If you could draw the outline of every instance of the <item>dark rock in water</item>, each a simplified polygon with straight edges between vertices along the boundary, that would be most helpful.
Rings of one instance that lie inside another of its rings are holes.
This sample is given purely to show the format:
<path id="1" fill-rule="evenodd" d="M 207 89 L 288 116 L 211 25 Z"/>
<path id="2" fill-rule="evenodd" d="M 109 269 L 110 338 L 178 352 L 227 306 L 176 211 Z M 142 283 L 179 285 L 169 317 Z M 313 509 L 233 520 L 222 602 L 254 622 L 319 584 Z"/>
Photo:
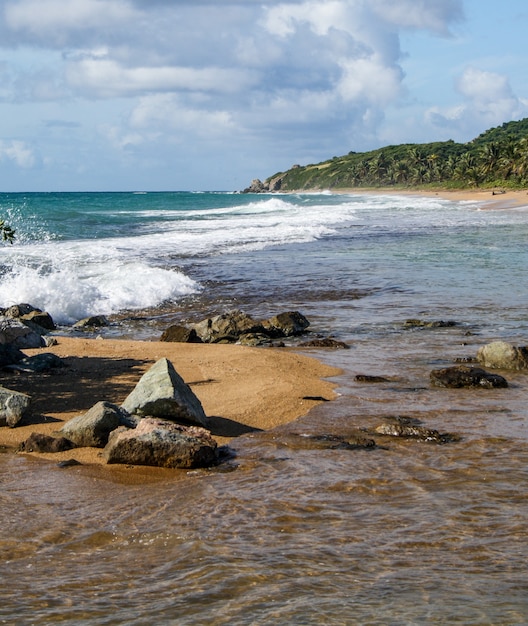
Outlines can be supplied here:
<path id="1" fill-rule="evenodd" d="M 59 432 L 80 447 L 98 447 L 102 448 L 107 444 L 110 433 L 121 425 L 121 421 L 123 414 L 122 409 L 116 405 L 108 402 L 101 401 L 96 404 L 84 414 L 71 419 L 61 428 Z"/>
<path id="2" fill-rule="evenodd" d="M 61 468 L 65 468 L 75 466 L 82 465 L 80 462 L 75 459 L 71 458 L 57 463 L 57 467 Z"/>
<path id="3" fill-rule="evenodd" d="M 457 441 L 461 438 L 456 434 L 444 433 L 440 433 L 436 430 L 414 425 L 399 423 L 393 424 L 383 424 L 378 426 L 374 429 L 374 433 L 386 436 L 408 438 L 429 442 L 444 443 Z"/>
<path id="4" fill-rule="evenodd" d="M 91 316 L 80 320 L 73 324 L 73 328 L 84 329 L 90 329 L 109 326 L 108 319 L 104 316 L 100 315 L 98 316 Z"/>
<path id="5" fill-rule="evenodd" d="M 292 434 L 274 437 L 275 443 L 294 449 L 308 449 L 312 450 L 325 449 L 345 449 L 349 450 L 356 449 L 368 449 L 376 447 L 375 441 L 359 433 L 356 433 L 344 436 L 330 434 L 312 435 L 300 435 Z"/>
<path id="6" fill-rule="evenodd" d="M 528 369 L 528 347 L 517 347 L 502 341 L 496 341 L 488 344 L 479 349 L 477 353 L 477 360 L 485 366 L 495 369 L 500 369 L 519 370 Z"/>
<path id="7" fill-rule="evenodd" d="M 54 453 L 62 452 L 74 448 L 73 442 L 63 437 L 55 437 L 33 432 L 19 447 L 20 452 Z"/>
<path id="8" fill-rule="evenodd" d="M 161 335 L 160 341 L 167 342 L 194 343 L 203 343 L 201 338 L 197 334 L 195 329 L 179 325 L 171 325 Z"/>
<path id="9" fill-rule="evenodd" d="M 508 387 L 508 383 L 502 376 L 491 374 L 480 368 L 459 365 L 457 366 L 436 370 L 433 370 L 430 374 L 430 379 L 432 384 L 439 387 L 454 388 L 485 388 L 489 389 L 494 388 L 504 388 Z"/>
<path id="10" fill-rule="evenodd" d="M 200 401 L 175 370 L 171 362 L 163 358 L 158 361 L 143 375 L 133 391 L 129 395 L 122 404 L 122 408 L 130 414 L 142 417 L 149 416 L 167 419 L 172 421 L 197 424 L 201 426 L 207 426 L 207 418 Z"/>
<path id="11" fill-rule="evenodd" d="M 235 343 L 241 335 L 253 333 L 265 333 L 264 328 L 262 324 L 250 316 L 240 311 L 233 311 L 206 319 L 193 325 L 193 328 L 202 341 L 210 343 Z"/>
<path id="12" fill-rule="evenodd" d="M 26 394 L 0 387 L 0 426 L 14 427 L 25 417 L 29 414 L 31 402 L 31 398 Z"/>
<path id="13" fill-rule="evenodd" d="M 136 429 L 131 430 L 121 427 L 112 433 L 108 443 L 103 452 L 103 456 L 109 464 L 117 463 L 122 464 L 156 466 L 170 468 L 182 468 L 186 469 L 211 466 L 217 463 L 217 446 L 216 442 L 205 429 L 194 426 L 184 426 L 156 418 L 146 417 L 140 421 Z"/>
<path id="14" fill-rule="evenodd" d="M 64 367 L 65 365 L 64 361 L 56 355 L 52 353 L 42 353 L 30 357 L 26 357 L 14 364 L 7 366 L 9 369 L 28 372 L 37 373 L 48 371 L 57 368 Z"/>
<path id="15" fill-rule="evenodd" d="M 310 323 L 305 316 L 298 312 L 285 312 L 277 315 L 262 323 L 266 331 L 271 332 L 274 337 L 286 337 L 300 335 L 309 327 Z"/>
<path id="16" fill-rule="evenodd" d="M 404 324 L 404 327 L 409 328 L 444 328 L 458 326 L 457 322 L 449 320 L 447 321 L 439 320 L 433 321 L 429 321 L 417 319 L 407 319 Z"/>
<path id="17" fill-rule="evenodd" d="M 299 347 L 312 347 L 319 348 L 342 349 L 348 349 L 351 347 L 344 342 L 333 339 L 334 338 L 326 337 L 328 338 L 317 339 L 313 339 L 299 344 Z"/>
<path id="18" fill-rule="evenodd" d="M 359 374 L 355 376 L 355 380 L 358 382 L 375 383 L 379 383 L 390 382 L 390 380 L 382 376 L 370 375 Z"/>

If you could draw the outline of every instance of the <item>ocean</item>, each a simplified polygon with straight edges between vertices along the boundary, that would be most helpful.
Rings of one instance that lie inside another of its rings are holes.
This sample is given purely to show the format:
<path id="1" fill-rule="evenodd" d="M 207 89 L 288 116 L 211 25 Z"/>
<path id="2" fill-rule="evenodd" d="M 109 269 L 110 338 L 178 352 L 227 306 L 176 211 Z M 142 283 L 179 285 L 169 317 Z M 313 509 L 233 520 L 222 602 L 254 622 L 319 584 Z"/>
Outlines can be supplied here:
<path id="1" fill-rule="evenodd" d="M 308 354 L 344 370 L 335 380 L 339 398 L 315 408 L 308 415 L 272 433 L 254 433 L 235 440 L 236 468 L 232 471 L 178 472 L 147 484 L 121 484 L 81 468 L 64 469 L 23 456 L 0 454 L 1 552 L 3 583 L 0 624 L 148 625 L 376 624 L 528 624 L 527 535 L 528 422 L 526 406 L 527 374 L 508 372 L 509 389 L 449 390 L 430 386 L 429 371 L 475 355 L 481 345 L 500 338 L 516 345 L 528 345 L 528 207 L 495 208 L 480 203 L 419 196 L 315 193 L 256 195 L 216 192 L 130 193 L 0 193 L 0 214 L 16 231 L 16 244 L 0 246 L 0 307 L 26 301 L 52 314 L 60 333 L 75 334 L 73 322 L 90 315 L 107 315 L 110 325 L 98 331 L 104 337 L 153 340 L 171 323 L 187 323 L 237 308 L 262 319 L 283 311 L 300 311 L 310 320 L 312 336 L 331 336 L 350 345 L 350 350 L 303 350 Z M 416 441 L 392 441 L 371 450 L 316 450 L 288 445 L 292 435 L 344 435 L 358 428 L 371 429 L 381 422 L 403 419 L 461 437 L 459 441 L 442 445 Z M 389 382 L 374 384 L 356 381 L 356 374 L 385 376 Z M 408 319 L 449 324 L 407 326 Z"/>

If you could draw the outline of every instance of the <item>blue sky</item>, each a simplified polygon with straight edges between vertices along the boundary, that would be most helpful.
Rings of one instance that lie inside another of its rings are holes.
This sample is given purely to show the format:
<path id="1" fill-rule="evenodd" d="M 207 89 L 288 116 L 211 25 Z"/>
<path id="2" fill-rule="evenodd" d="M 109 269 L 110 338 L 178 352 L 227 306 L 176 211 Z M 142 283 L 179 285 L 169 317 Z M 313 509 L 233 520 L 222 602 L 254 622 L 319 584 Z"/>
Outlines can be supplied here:
<path id="1" fill-rule="evenodd" d="M 292 0 L 288 2 L 247 0 L 0 0 L 0 191 L 123 190 L 238 190 L 256 177 L 263 178 L 294 165 L 316 162 L 352 151 L 363 151 L 389 144 L 443 140 L 468 141 L 490 127 L 528 116 L 527 50 L 528 10 L 525 0 Z"/>

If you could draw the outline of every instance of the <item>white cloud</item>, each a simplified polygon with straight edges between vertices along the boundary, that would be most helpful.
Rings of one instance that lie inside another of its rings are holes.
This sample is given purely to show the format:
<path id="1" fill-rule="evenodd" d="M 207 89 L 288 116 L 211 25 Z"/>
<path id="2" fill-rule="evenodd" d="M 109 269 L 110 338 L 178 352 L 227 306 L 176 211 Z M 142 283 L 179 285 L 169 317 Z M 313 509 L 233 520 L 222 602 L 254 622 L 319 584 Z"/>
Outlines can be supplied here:
<path id="1" fill-rule="evenodd" d="M 18 140 L 2 141 L 0 139 L 0 162 L 6 160 L 10 161 L 20 168 L 29 169 L 35 166 L 37 160 L 33 149 L 23 141 Z"/>

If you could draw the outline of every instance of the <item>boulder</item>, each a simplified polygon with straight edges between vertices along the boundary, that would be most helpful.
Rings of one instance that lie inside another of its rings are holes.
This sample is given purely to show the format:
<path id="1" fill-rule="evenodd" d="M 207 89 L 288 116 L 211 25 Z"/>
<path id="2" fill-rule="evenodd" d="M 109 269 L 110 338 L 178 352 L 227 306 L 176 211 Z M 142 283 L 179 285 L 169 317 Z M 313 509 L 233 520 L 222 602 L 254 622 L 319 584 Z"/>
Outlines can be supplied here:
<path id="1" fill-rule="evenodd" d="M 265 333 L 262 323 L 257 321 L 249 315 L 240 311 L 237 310 L 203 320 L 193 325 L 192 327 L 203 342 L 214 343 L 226 342 L 233 343 L 237 341 L 240 335 L 252 333 Z"/>
<path id="2" fill-rule="evenodd" d="M 118 406 L 105 401 L 101 401 L 96 404 L 84 414 L 71 419 L 60 429 L 59 433 L 80 447 L 97 447 L 102 448 L 107 444 L 110 433 L 121 425 L 122 421 L 123 412 Z"/>
<path id="3" fill-rule="evenodd" d="M 156 466 L 170 468 L 182 468 L 186 469 L 210 466 L 216 464 L 218 459 L 216 442 L 205 429 L 194 426 L 184 426 L 160 419 L 149 417 L 144 417 L 135 429 L 119 428 L 110 435 L 109 441 L 103 452 L 103 456 L 107 463 L 112 464 L 118 463 L 122 464 Z"/>
<path id="4" fill-rule="evenodd" d="M 37 373 L 48 371 L 55 368 L 64 367 L 65 365 L 62 359 L 53 353 L 41 353 L 28 357 L 24 357 L 15 363 L 5 367 L 14 370 Z"/>
<path id="5" fill-rule="evenodd" d="M 34 330 L 38 331 L 39 328 L 42 331 L 51 331 L 57 329 L 52 318 L 49 313 L 44 312 L 37 310 L 35 310 L 27 314 L 20 316 L 20 320 Z"/>
<path id="6" fill-rule="evenodd" d="M 19 303 L 2 310 L 2 315 L 11 318 L 19 318 L 25 315 L 28 315 L 34 312 L 38 312 L 41 313 L 42 311 L 32 305 L 25 303 Z"/>
<path id="7" fill-rule="evenodd" d="M 0 344 L 10 344 L 20 349 L 37 348 L 41 347 L 45 344 L 40 334 L 31 329 L 26 325 L 17 319 L 5 316 L 0 316 Z"/>
<path id="8" fill-rule="evenodd" d="M 197 334 L 195 329 L 179 325 L 171 325 L 161 335 L 160 341 L 167 342 L 196 343 L 203 343 L 201 338 Z"/>
<path id="9" fill-rule="evenodd" d="M 150 416 L 167 419 L 172 421 L 197 424 L 201 426 L 206 426 L 207 418 L 199 400 L 175 370 L 173 365 L 168 359 L 162 358 L 155 363 L 141 378 L 135 388 L 123 402 L 122 407 L 127 412 L 141 417 Z"/>
<path id="10" fill-rule="evenodd" d="M 75 447 L 71 441 L 63 437 L 56 437 L 34 432 L 18 447 L 20 452 L 56 453 L 69 450 Z"/>
<path id="11" fill-rule="evenodd" d="M 305 316 L 298 312 L 285 312 L 277 315 L 264 322 L 263 325 L 265 330 L 275 337 L 287 337 L 301 334 L 309 327 L 310 323 Z"/>
<path id="12" fill-rule="evenodd" d="M 0 343 L 0 367 L 4 367 L 18 362 L 25 358 L 25 354 L 12 344 L 4 344 Z"/>
<path id="13" fill-rule="evenodd" d="M 502 341 L 496 341 L 488 344 L 479 349 L 477 353 L 477 359 L 483 366 L 495 369 L 504 369 L 517 370 L 528 369 L 528 347 L 517 347 Z"/>
<path id="14" fill-rule="evenodd" d="M 456 366 L 432 371 L 430 375 L 430 379 L 432 384 L 439 387 L 456 388 L 461 388 L 465 387 L 474 388 L 503 388 L 508 387 L 508 383 L 502 376 L 491 374 L 480 368 L 463 365 Z"/>
<path id="15" fill-rule="evenodd" d="M 29 412 L 31 402 L 31 398 L 26 394 L 10 390 L 4 387 L 0 387 L 0 426 L 15 427 Z"/>

